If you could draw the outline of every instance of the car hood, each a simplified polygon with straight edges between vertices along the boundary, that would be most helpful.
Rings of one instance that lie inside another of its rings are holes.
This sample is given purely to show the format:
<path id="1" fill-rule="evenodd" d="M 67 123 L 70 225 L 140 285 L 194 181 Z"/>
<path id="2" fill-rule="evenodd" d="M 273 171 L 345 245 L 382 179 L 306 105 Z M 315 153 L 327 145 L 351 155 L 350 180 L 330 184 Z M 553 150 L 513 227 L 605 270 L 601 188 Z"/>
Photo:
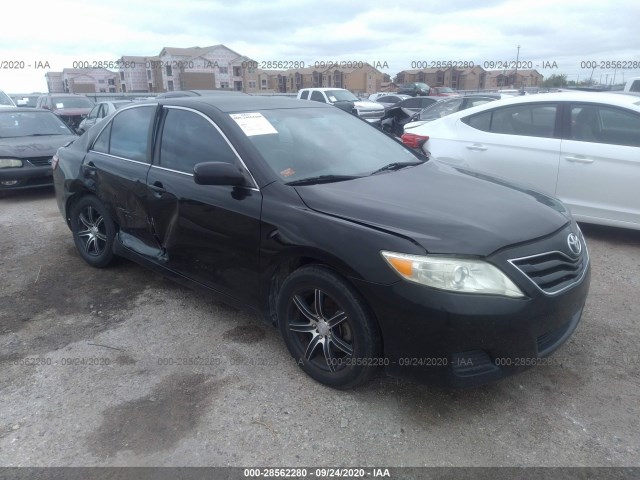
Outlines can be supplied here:
<path id="1" fill-rule="evenodd" d="M 56 153 L 57 149 L 61 147 L 70 141 L 74 140 L 78 137 L 70 134 L 68 135 L 56 135 L 36 137 L 0 138 L 0 157 L 10 157 L 23 158 L 52 156 Z"/>
<path id="2" fill-rule="evenodd" d="M 64 108 L 60 109 L 53 109 L 53 113 L 57 115 L 72 116 L 76 116 L 85 115 L 89 113 L 91 109 L 92 108 Z"/>
<path id="3" fill-rule="evenodd" d="M 355 101 L 353 102 L 356 108 L 360 110 L 380 110 L 380 111 L 384 110 L 384 106 L 378 103 L 372 101 L 364 100 L 358 100 L 360 101 Z"/>
<path id="4" fill-rule="evenodd" d="M 348 181 L 295 187 L 305 204 L 313 210 L 398 234 L 412 239 L 431 253 L 450 253 L 486 256 L 501 248 L 547 235 L 566 225 L 570 218 L 565 208 L 558 200 L 486 175 L 448 166 L 433 160 L 421 165 Z"/>

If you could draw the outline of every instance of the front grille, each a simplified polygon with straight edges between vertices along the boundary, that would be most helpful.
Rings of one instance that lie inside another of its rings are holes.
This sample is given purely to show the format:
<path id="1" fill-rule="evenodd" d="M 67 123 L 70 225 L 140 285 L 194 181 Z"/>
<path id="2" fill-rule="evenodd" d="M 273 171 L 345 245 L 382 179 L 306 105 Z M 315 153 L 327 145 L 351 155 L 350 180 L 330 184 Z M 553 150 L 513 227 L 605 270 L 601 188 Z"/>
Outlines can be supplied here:
<path id="1" fill-rule="evenodd" d="M 588 265 L 589 259 L 587 251 L 585 246 L 582 254 L 576 258 L 572 258 L 561 252 L 557 251 L 549 252 L 537 255 L 510 260 L 508 261 L 524 274 L 539 288 L 544 292 L 551 295 L 559 293 L 569 288 L 580 281 L 583 277 L 586 271 Z"/>
<path id="2" fill-rule="evenodd" d="M 374 111 L 360 111 L 360 117 L 365 118 L 382 118 L 384 115 L 384 110 L 376 110 Z"/>
<path id="3" fill-rule="evenodd" d="M 35 166 L 46 166 L 51 165 L 51 161 L 52 157 L 48 156 L 49 157 L 37 157 L 27 158 L 26 160 L 30 163 Z"/>

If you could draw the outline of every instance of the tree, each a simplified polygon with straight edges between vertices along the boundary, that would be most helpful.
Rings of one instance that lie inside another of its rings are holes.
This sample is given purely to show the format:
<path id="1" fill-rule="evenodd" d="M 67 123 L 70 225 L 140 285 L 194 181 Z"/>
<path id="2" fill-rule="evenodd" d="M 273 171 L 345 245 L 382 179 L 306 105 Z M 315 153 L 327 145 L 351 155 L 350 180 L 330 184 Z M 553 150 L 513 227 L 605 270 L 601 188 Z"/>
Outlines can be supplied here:
<path id="1" fill-rule="evenodd" d="M 552 74 L 551 76 L 544 80 L 542 86 L 546 88 L 555 88 L 567 86 L 567 74 Z"/>

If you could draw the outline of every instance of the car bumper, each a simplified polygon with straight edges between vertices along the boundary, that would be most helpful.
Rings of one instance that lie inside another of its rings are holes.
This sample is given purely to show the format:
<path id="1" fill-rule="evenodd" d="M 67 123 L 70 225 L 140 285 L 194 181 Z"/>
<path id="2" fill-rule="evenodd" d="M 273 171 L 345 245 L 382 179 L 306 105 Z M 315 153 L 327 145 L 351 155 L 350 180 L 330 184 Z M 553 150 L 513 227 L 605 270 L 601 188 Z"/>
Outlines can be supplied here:
<path id="1" fill-rule="evenodd" d="M 577 327 L 581 317 L 590 282 L 590 266 L 579 284 L 558 295 L 552 297 L 541 294 L 532 298 L 516 299 L 494 296 L 450 293 L 403 281 L 390 285 L 378 285 L 359 280 L 353 281 L 367 299 L 379 323 L 382 335 L 384 356 L 377 364 L 384 364 L 388 374 L 443 386 L 469 387 L 497 380 L 537 365 L 551 365 L 551 359 L 544 359 L 563 344 Z"/>
<path id="2" fill-rule="evenodd" d="M 38 187 L 49 186 L 53 184 L 52 174 L 52 170 L 51 166 L 25 166 L 21 168 L 12 168 L 0 169 L 0 190 L 15 190 Z"/>

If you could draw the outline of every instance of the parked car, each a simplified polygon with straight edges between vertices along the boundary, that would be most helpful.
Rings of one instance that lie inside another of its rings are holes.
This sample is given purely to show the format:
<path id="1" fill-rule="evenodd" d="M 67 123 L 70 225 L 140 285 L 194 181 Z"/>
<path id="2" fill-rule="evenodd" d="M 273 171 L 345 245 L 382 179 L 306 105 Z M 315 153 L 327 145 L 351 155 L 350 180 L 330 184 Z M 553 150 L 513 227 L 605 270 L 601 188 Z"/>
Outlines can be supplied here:
<path id="1" fill-rule="evenodd" d="M 36 108 L 37 100 L 41 94 L 37 94 L 19 95 L 11 95 L 11 97 L 17 107 L 25 107 Z"/>
<path id="2" fill-rule="evenodd" d="M 453 96 L 459 96 L 460 94 L 452 89 L 448 87 L 431 87 L 429 94 L 429 95 L 434 96 L 442 96 L 446 97 Z"/>
<path id="3" fill-rule="evenodd" d="M 80 135 L 112 113 L 121 108 L 132 104 L 132 100 L 115 100 L 113 101 L 108 101 L 100 102 L 94 106 L 87 116 L 87 117 L 82 120 L 77 130 Z"/>
<path id="4" fill-rule="evenodd" d="M 398 93 L 396 92 L 378 92 L 371 94 L 368 96 L 368 100 L 372 101 L 376 101 L 377 100 L 381 97 L 387 95 L 395 95 Z"/>
<path id="5" fill-rule="evenodd" d="M 381 104 L 367 100 L 361 100 L 348 90 L 340 88 L 305 88 L 298 91 L 297 98 L 303 100 L 310 100 L 322 103 L 333 105 L 345 111 L 355 114 L 364 120 L 374 125 L 379 125 L 382 118 L 384 116 L 385 110 Z"/>
<path id="6" fill-rule="evenodd" d="M 53 185 L 52 178 L 51 160 L 57 149 L 75 139 L 76 135 L 57 117 L 49 111 L 30 108 L 17 107 L 0 109 L 0 195 L 9 190 L 13 190 Z"/>
<path id="7" fill-rule="evenodd" d="M 57 204 L 70 229 L 80 256 L 91 266 L 106 267 L 118 254 L 226 301 L 251 310 L 279 329 L 289 350 L 301 369 L 319 382 L 345 389 L 364 383 L 378 370 L 444 385 L 467 386 L 494 380 L 525 369 L 563 344 L 579 323 L 589 286 L 590 264 L 584 239 L 568 211 L 554 198 L 481 175 L 430 161 L 351 115 L 319 102 L 248 96 L 211 97 L 194 99 L 168 99 L 152 104 L 137 104 L 121 109 L 53 157 Z"/>
<path id="8" fill-rule="evenodd" d="M 187 97 L 200 96 L 223 95 L 248 95 L 243 92 L 232 90 L 182 90 L 180 91 L 175 91 L 165 92 L 160 94 L 155 97 L 156 99 L 171 98 Z"/>
<path id="9" fill-rule="evenodd" d="M 58 116 L 64 122 L 75 131 L 79 126 L 82 120 L 86 117 L 95 104 L 88 98 L 82 95 L 74 94 L 48 94 L 39 96 L 37 101 L 36 108 L 40 108 L 49 110 Z"/>
<path id="10" fill-rule="evenodd" d="M 407 83 L 400 85 L 398 89 L 398 93 L 402 94 L 406 94 L 412 96 L 425 96 L 429 95 L 430 87 L 426 83 L 416 82 Z"/>
<path id="11" fill-rule="evenodd" d="M 485 173 L 499 176 L 560 198 L 570 209 L 578 221 L 636 229 L 640 229 L 640 196 L 637 189 L 640 176 L 640 104 L 637 97 L 610 93 L 559 92 L 500 100 L 459 112 L 412 129 L 402 137 L 406 145 L 419 145 L 433 157 L 447 163 Z"/>
<path id="12" fill-rule="evenodd" d="M 445 98 L 426 107 L 419 112 L 418 115 L 413 117 L 411 122 L 404 125 L 404 133 L 409 131 L 413 128 L 453 113 L 496 100 L 498 96 L 472 95 L 462 97 L 461 96 Z"/>
<path id="13" fill-rule="evenodd" d="M 12 99 L 1 90 L 0 91 L 0 108 L 12 107 L 16 106 Z"/>
<path id="14" fill-rule="evenodd" d="M 379 97 L 375 102 L 382 104 L 386 111 L 403 100 L 407 99 L 412 98 L 411 96 L 402 94 L 390 94 L 388 95 L 384 95 Z"/>
<path id="15" fill-rule="evenodd" d="M 385 116 L 381 122 L 381 128 L 385 131 L 394 135 L 399 136 L 403 135 L 405 125 L 415 120 L 421 111 L 425 108 L 439 101 L 433 97 L 410 97 L 399 102 L 386 110 Z"/>
<path id="16" fill-rule="evenodd" d="M 635 77 L 627 80 L 624 87 L 623 91 L 627 93 L 640 93 L 640 77 Z"/>

